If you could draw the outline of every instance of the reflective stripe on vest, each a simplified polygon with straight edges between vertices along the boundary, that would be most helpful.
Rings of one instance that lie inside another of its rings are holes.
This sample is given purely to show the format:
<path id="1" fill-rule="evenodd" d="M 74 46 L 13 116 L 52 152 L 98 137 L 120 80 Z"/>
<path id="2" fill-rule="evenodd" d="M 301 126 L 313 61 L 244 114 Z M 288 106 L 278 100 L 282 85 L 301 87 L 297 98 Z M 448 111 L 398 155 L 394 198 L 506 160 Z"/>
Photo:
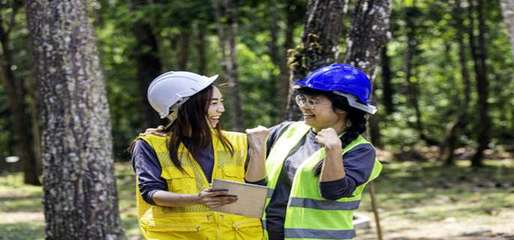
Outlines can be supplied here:
<path id="1" fill-rule="evenodd" d="M 285 238 L 298 238 L 321 239 L 350 239 L 354 237 L 355 237 L 355 232 L 352 230 L 326 230 L 304 229 L 286 229 L 284 233 Z"/>
<path id="2" fill-rule="evenodd" d="M 286 213 L 284 226 L 286 238 L 331 239 L 349 239 L 355 236 L 352 223 L 353 211 L 359 207 L 361 196 L 366 184 L 362 184 L 355 189 L 351 197 L 344 197 L 334 201 L 325 199 L 321 196 L 319 188 L 319 176 L 314 175 L 314 168 L 319 162 L 325 158 L 325 149 L 321 148 L 299 166 L 293 180 L 290 196 Z M 267 167 L 268 179 L 274 180 L 268 182 L 270 188 L 274 188 L 284 161 L 288 153 L 300 141 L 310 128 L 302 122 L 296 122 L 290 126 L 273 147 L 267 160 Z M 370 144 L 361 135 L 343 149 L 343 154 L 351 150 L 358 145 L 363 144 Z M 372 173 L 369 178 L 368 182 L 379 176 L 382 166 L 376 159 Z M 275 149 L 284 149 L 288 150 L 277 150 L 274 152 Z M 271 174 L 278 174 L 274 176 Z"/>
<path id="3" fill-rule="evenodd" d="M 146 203 L 142 198 L 136 185 L 136 193 L 138 212 L 138 218 L 141 230 L 146 239 L 250 239 L 261 240 L 263 235 L 260 219 L 222 213 L 213 211 L 201 204 L 190 205 L 185 207 L 163 207 Z M 166 182 L 169 191 L 182 194 L 196 194 L 205 188 L 209 187 L 209 182 L 200 166 L 182 144 L 179 148 L 178 155 L 184 171 L 177 169 L 170 160 L 167 145 L 167 138 L 153 135 L 148 135 L 138 137 L 150 145 L 155 152 L 162 168 L 161 176 Z M 214 164 L 212 178 L 225 179 L 240 182 L 244 182 L 244 166 L 247 155 L 247 138 L 245 134 L 232 132 L 222 132 L 234 148 L 234 155 L 224 148 L 220 141 L 213 131 Z M 234 236 L 229 238 L 226 236 Z"/>
<path id="4" fill-rule="evenodd" d="M 292 207 L 296 207 L 309 208 L 325 210 L 351 210 L 358 209 L 360 202 L 360 201 L 338 202 L 339 201 L 325 200 L 314 199 L 302 198 L 291 198 L 289 201 L 289 206 Z"/>

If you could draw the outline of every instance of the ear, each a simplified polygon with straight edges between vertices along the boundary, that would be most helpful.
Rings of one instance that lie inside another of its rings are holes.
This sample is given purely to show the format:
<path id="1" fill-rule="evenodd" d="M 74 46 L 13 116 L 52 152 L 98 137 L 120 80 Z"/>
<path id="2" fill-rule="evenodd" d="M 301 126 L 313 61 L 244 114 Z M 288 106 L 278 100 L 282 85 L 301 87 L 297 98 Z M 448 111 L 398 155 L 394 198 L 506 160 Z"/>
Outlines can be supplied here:
<path id="1" fill-rule="evenodd" d="M 341 114 L 345 116 L 347 115 L 347 112 L 338 108 L 336 108 L 334 112 L 337 114 Z"/>

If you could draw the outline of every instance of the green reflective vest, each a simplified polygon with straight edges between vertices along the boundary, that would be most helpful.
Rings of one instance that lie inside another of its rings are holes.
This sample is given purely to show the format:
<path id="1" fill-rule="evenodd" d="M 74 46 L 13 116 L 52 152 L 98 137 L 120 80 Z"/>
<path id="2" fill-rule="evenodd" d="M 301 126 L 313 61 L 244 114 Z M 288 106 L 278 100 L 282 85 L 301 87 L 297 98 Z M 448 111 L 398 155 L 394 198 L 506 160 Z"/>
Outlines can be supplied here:
<path id="1" fill-rule="evenodd" d="M 319 187 L 319 176 L 314 175 L 314 169 L 317 163 L 321 161 L 325 158 L 325 149 L 321 148 L 300 165 L 294 177 L 286 211 L 284 229 L 285 239 L 350 239 L 354 237 L 355 233 L 352 222 L 353 218 L 353 210 L 358 209 L 363 191 L 367 183 L 378 177 L 383 165 L 376 159 L 371 175 L 366 183 L 358 186 L 353 192 L 351 197 L 344 197 L 337 200 L 330 200 L 324 199 L 321 195 Z M 296 122 L 291 124 L 273 146 L 266 161 L 266 168 L 268 179 L 268 186 L 269 190 L 266 202 L 266 207 L 268 205 L 278 180 L 284 161 L 291 151 L 309 131 L 310 127 L 302 122 Z M 358 145 L 363 144 L 371 144 L 360 135 L 343 149 L 343 154 L 351 150 Z M 262 221 L 266 221 L 265 214 Z"/>

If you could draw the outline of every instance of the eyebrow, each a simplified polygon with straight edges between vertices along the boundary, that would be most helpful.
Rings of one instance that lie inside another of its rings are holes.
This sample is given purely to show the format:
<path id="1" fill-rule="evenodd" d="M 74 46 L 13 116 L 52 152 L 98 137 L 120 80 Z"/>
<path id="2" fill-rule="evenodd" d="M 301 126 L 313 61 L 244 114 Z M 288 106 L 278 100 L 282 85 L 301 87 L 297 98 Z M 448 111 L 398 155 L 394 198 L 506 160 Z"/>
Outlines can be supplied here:
<path id="1" fill-rule="evenodd" d="M 209 100 L 214 101 L 223 100 L 223 98 L 212 98 Z"/>

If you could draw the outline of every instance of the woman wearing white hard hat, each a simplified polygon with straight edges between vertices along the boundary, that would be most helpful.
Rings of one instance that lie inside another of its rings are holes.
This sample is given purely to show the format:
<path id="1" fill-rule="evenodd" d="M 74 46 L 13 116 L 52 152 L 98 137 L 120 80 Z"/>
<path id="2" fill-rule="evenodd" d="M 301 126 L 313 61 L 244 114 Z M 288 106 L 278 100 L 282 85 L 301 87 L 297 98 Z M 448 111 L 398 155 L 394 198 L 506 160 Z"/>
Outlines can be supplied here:
<path id="1" fill-rule="evenodd" d="M 248 156 L 248 138 L 245 134 L 221 130 L 219 120 L 224 111 L 222 93 L 212 84 L 218 76 L 208 77 L 189 72 L 178 71 L 164 73 L 153 80 L 148 89 L 148 101 L 161 117 L 170 120 L 164 130 L 165 135 L 153 134 L 140 135 L 132 146 L 132 158 L 137 180 L 137 197 L 138 218 L 141 231 L 146 239 L 262 239 L 263 233 L 260 219 L 215 212 L 210 209 L 235 202 L 237 198 L 224 191 L 215 191 L 208 186 L 213 178 L 242 182 L 253 179 L 252 163 L 248 164 L 248 170 L 245 176 L 245 166 Z"/>

